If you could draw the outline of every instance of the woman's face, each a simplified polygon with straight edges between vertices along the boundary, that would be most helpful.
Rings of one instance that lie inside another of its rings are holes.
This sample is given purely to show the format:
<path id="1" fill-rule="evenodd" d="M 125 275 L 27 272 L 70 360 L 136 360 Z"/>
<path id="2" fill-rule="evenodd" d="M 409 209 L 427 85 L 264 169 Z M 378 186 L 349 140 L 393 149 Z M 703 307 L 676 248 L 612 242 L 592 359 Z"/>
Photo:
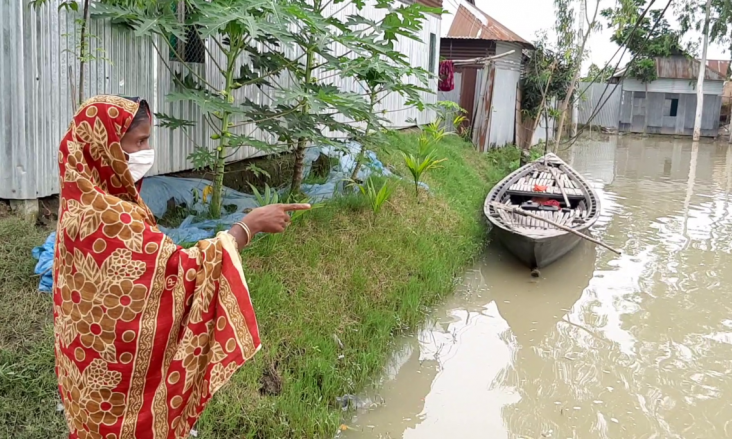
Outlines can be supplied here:
<path id="1" fill-rule="evenodd" d="M 145 150 L 150 149 L 149 140 L 151 133 L 151 122 L 146 120 L 136 125 L 131 129 L 125 133 L 120 141 L 120 145 L 125 153 L 130 154 Z"/>

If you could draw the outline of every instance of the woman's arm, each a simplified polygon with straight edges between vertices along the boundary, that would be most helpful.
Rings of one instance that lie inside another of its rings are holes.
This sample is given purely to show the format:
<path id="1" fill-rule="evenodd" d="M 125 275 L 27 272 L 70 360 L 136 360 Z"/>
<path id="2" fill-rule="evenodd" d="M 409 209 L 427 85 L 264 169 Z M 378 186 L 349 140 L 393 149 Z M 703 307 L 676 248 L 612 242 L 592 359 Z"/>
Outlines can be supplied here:
<path id="1" fill-rule="evenodd" d="M 308 204 L 273 204 L 254 209 L 242 219 L 243 225 L 237 224 L 227 231 L 235 238 L 239 250 L 247 246 L 258 233 L 282 233 L 290 223 L 291 219 L 287 212 L 301 210 L 308 210 L 311 206 Z"/>

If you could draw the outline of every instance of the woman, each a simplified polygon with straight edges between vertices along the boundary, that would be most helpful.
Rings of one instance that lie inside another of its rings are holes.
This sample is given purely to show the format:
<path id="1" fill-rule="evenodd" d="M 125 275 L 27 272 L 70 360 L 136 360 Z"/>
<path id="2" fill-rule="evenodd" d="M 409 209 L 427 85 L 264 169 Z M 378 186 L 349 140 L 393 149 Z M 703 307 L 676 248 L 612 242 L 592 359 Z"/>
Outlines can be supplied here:
<path id="1" fill-rule="evenodd" d="M 54 299 L 56 370 L 71 438 L 185 438 L 212 396 L 260 346 L 258 330 L 238 252 L 258 233 L 281 233 L 289 223 L 288 211 L 308 209 L 309 205 L 273 205 L 255 209 L 228 231 L 186 250 L 179 247 L 157 229 L 154 216 L 140 198 L 140 180 L 153 164 L 154 152 L 148 144 L 153 122 L 146 101 L 110 96 L 98 96 L 88 100 L 76 114 L 59 148 L 61 206 L 54 264 Z"/>

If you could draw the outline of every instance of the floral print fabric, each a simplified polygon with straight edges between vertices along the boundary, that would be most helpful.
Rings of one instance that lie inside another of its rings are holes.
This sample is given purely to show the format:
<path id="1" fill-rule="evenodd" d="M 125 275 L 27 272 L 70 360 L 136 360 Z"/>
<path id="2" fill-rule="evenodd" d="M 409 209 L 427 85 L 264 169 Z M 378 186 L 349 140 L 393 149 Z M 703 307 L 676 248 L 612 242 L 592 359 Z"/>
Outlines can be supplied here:
<path id="1" fill-rule="evenodd" d="M 139 107 L 138 101 L 114 96 L 98 96 L 87 101 L 76 114 L 59 148 L 61 206 L 54 264 L 54 307 L 56 370 L 70 438 L 124 439 L 129 438 L 185 438 L 210 398 L 260 346 L 258 330 L 240 260 L 233 237 L 224 232 L 189 249 L 181 249 L 159 231 L 128 170 L 120 142 Z"/>

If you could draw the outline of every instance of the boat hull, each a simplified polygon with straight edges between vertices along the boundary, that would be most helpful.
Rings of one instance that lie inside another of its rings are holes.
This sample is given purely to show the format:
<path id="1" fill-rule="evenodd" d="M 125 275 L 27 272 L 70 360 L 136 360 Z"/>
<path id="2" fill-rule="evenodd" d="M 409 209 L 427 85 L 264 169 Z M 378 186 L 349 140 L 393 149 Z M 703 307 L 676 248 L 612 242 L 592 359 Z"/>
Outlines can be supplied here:
<path id="1" fill-rule="evenodd" d="M 511 232 L 499 227 L 493 227 L 493 233 L 501 244 L 512 254 L 523 263 L 531 269 L 543 268 L 558 260 L 578 246 L 582 238 L 572 234 L 568 233 L 546 238 L 537 239 Z"/>

